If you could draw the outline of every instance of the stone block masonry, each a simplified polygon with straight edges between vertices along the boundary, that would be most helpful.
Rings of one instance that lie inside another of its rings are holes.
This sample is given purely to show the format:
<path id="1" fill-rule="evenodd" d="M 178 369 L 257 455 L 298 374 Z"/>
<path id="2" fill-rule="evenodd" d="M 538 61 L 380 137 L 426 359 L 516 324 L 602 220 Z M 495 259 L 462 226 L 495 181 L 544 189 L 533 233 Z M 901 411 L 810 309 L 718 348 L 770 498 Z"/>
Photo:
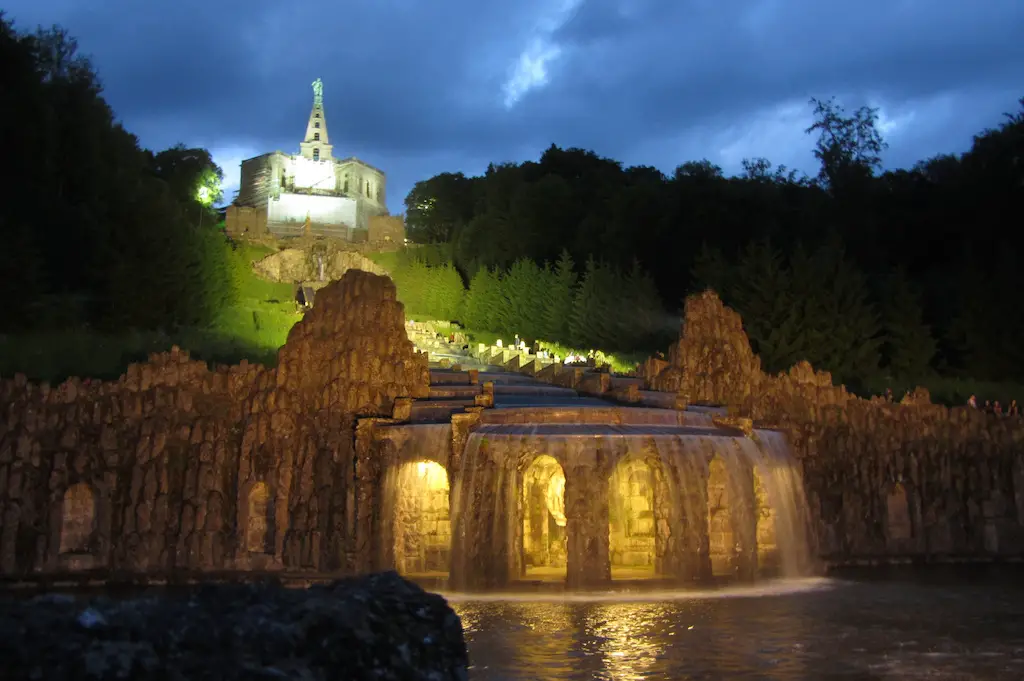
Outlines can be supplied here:
<path id="1" fill-rule="evenodd" d="M 353 269 L 318 293 L 316 305 L 291 331 L 274 370 L 246 363 L 212 369 L 176 349 L 132 366 L 118 381 L 100 382 L 72 379 L 56 387 L 28 383 L 22 376 L 0 381 L 0 573 L 10 576 L 83 570 L 168 574 L 183 571 L 258 570 L 350 571 L 354 548 L 347 543 L 360 515 L 372 513 L 355 488 L 354 428 L 357 417 L 390 415 L 398 398 L 427 396 L 430 387 L 426 355 L 418 355 L 405 334 L 403 309 L 388 278 Z"/>
<path id="2" fill-rule="evenodd" d="M 791 447 L 801 463 L 803 482 L 811 509 L 813 529 L 819 555 L 834 562 L 888 561 L 893 559 L 946 560 L 1024 557 L 1024 418 L 992 415 L 967 407 L 952 408 L 931 404 L 926 391 L 919 389 L 896 404 L 878 397 L 866 401 L 833 384 L 831 376 L 803 362 L 775 376 L 764 373 L 743 329 L 741 317 L 710 291 L 687 300 L 679 341 L 670 350 L 668 362 L 652 359 L 644 365 L 645 381 L 651 389 L 678 393 L 684 402 L 727 405 L 733 414 L 751 418 L 760 426 L 786 430 Z"/>

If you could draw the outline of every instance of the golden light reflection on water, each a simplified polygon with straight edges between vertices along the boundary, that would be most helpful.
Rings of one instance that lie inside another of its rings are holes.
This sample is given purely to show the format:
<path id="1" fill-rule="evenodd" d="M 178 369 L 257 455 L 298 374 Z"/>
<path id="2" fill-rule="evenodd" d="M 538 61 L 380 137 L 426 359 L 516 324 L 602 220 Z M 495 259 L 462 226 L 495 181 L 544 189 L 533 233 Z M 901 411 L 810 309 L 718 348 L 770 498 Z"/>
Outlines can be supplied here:
<path id="1" fill-rule="evenodd" d="M 604 668 L 608 678 L 614 681 L 629 681 L 648 678 L 646 673 L 656 664 L 662 646 L 651 636 L 653 622 L 658 619 L 662 606 L 657 603 L 645 604 L 608 604 L 596 609 L 589 614 L 587 626 L 600 641 L 599 650 L 603 658 Z"/>

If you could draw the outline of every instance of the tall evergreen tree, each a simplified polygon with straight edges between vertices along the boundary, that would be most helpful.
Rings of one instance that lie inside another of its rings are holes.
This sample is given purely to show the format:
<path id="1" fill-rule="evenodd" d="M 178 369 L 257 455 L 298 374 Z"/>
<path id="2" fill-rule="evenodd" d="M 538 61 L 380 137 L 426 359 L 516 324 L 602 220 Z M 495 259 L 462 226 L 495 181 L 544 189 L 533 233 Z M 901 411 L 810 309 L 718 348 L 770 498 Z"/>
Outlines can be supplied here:
<path id="1" fill-rule="evenodd" d="M 618 293 L 618 282 L 612 271 L 591 257 L 587 262 L 574 298 L 573 312 L 570 318 L 569 328 L 570 344 L 581 350 L 598 349 L 614 349 L 618 344 L 614 331 L 613 310 L 610 302 Z"/>
<path id="2" fill-rule="evenodd" d="M 880 308 L 884 338 L 882 348 L 885 369 L 893 378 L 915 380 L 920 379 L 928 373 L 937 348 L 936 342 L 928 325 L 924 322 L 919 293 L 913 285 L 902 267 L 895 267 L 885 279 Z"/>
<path id="3" fill-rule="evenodd" d="M 480 268 L 471 280 L 469 288 L 464 299 L 463 312 L 464 322 L 467 327 L 477 330 L 499 331 L 499 311 L 501 304 L 501 283 L 497 274 L 489 268 Z"/>
<path id="4" fill-rule="evenodd" d="M 880 359 L 881 329 L 877 313 L 869 298 L 869 293 L 865 276 L 846 256 L 839 238 L 831 238 L 807 257 L 799 250 L 792 258 L 793 294 L 803 309 L 803 326 L 809 335 L 807 359 L 817 366 L 830 371 L 838 380 L 856 387 L 857 383 L 877 373 Z"/>
<path id="5" fill-rule="evenodd" d="M 461 277 L 456 269 L 451 265 L 446 263 L 429 267 L 429 273 L 427 294 L 429 298 L 429 306 L 432 314 L 435 318 L 447 321 L 455 320 L 461 311 L 465 291 Z"/>
<path id="6" fill-rule="evenodd" d="M 813 357 L 813 345 L 804 316 L 806 312 L 794 291 L 793 277 L 782 252 L 766 238 L 748 244 L 740 257 L 733 276 L 724 275 L 722 280 L 730 282 L 723 290 L 723 300 L 739 311 L 754 351 L 758 353 L 765 368 L 772 372 L 786 369 L 798 361 Z"/>
<path id="7" fill-rule="evenodd" d="M 543 296 L 543 306 L 539 313 L 542 328 L 541 337 L 552 342 L 570 343 L 570 324 L 578 281 L 573 260 L 568 250 L 563 249 L 551 272 L 546 291 Z"/>
<path id="8" fill-rule="evenodd" d="M 506 333 L 513 335 L 517 334 L 524 338 L 537 338 L 539 329 L 537 321 L 537 309 L 542 293 L 542 270 L 535 262 L 526 258 L 521 258 L 513 263 L 501 278 L 503 302 L 498 311 L 501 329 Z"/>

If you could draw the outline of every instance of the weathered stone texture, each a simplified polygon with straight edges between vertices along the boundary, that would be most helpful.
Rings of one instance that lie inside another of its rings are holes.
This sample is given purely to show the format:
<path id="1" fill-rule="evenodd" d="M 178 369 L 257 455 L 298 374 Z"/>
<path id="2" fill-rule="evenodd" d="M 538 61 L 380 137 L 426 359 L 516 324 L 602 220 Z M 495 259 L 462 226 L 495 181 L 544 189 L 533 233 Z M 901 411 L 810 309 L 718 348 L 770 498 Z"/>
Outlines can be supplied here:
<path id="1" fill-rule="evenodd" d="M 426 395 L 430 378 L 424 356 L 416 355 L 405 334 L 403 309 L 388 278 L 352 270 L 319 293 L 316 306 L 292 331 L 275 370 L 245 363 L 213 370 L 176 349 L 131 366 L 117 382 L 95 382 L 71 379 L 56 387 L 29 384 L 22 376 L 0 382 L 0 573 L 56 572 L 88 568 L 152 572 L 245 568 L 334 570 L 349 568 L 346 527 L 352 523 L 354 420 L 359 415 L 388 415 L 397 397 Z"/>
<path id="2" fill-rule="evenodd" d="M 919 389 L 896 404 L 880 398 L 860 399 L 832 382 L 831 375 L 802 362 L 775 376 L 764 374 L 745 334 L 738 313 L 724 306 L 710 290 L 687 300 L 680 341 L 671 349 L 668 361 L 653 359 L 644 364 L 644 379 L 650 388 L 684 393 L 689 401 L 726 404 L 736 416 L 752 417 L 759 426 L 784 428 L 801 465 L 820 555 L 841 560 L 901 555 L 922 557 L 1022 555 L 1024 546 L 1024 419 L 996 416 L 966 407 L 949 408 L 929 403 L 927 391 Z"/>
<path id="3" fill-rule="evenodd" d="M 442 597 L 428 593 L 390 572 L 297 591 L 274 585 L 208 585 L 185 592 L 166 592 L 155 598 L 78 600 L 55 593 L 33 599 L 0 601 L 0 651 L 6 679 L 215 679 L 225 681 L 247 679 L 309 679 L 346 681 L 361 679 L 435 679 L 439 681 L 466 681 L 468 657 L 459 619 Z"/>
<path id="4" fill-rule="evenodd" d="M 253 265 L 254 271 L 260 276 L 271 281 L 289 283 L 298 283 L 319 280 L 321 273 L 320 268 L 321 260 L 323 265 L 323 279 L 332 281 L 339 279 L 350 269 L 356 269 L 382 275 L 386 273 L 384 269 L 360 253 L 340 246 L 337 242 L 331 240 L 318 243 L 297 244 L 297 247 L 287 248 L 256 261 Z"/>

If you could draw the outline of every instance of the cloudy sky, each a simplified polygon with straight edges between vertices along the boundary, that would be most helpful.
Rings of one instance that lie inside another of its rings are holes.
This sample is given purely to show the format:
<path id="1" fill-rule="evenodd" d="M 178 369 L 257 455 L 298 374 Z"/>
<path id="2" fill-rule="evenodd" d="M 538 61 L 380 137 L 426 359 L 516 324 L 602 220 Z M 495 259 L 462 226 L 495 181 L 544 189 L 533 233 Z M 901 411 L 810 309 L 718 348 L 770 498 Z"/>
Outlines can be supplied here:
<path id="1" fill-rule="evenodd" d="M 297 151 L 311 106 L 311 80 L 322 77 L 328 129 L 337 156 L 356 155 L 389 173 L 388 206 L 397 213 L 414 182 L 444 171 L 481 172 L 489 162 L 535 159 L 550 144 L 584 147 L 629 164 L 655 165 L 668 173 L 683 161 L 707 158 L 736 173 L 743 158 L 759 156 L 815 174 L 811 139 L 802 132 L 810 122 L 809 98 L 836 96 L 849 110 L 866 103 L 880 108 L 883 131 L 890 144 L 885 165 L 906 166 L 934 154 L 965 150 L 975 132 L 998 123 L 1024 93 L 1024 0 L 346 0 L 338 2 L 299 0 L 3 0 L 0 4 L 20 29 L 59 23 L 79 39 L 81 51 L 92 56 L 115 112 L 146 146 L 159 149 L 179 142 L 209 148 L 224 170 L 229 191 L 237 186 L 240 160 L 271 150 Z"/>

